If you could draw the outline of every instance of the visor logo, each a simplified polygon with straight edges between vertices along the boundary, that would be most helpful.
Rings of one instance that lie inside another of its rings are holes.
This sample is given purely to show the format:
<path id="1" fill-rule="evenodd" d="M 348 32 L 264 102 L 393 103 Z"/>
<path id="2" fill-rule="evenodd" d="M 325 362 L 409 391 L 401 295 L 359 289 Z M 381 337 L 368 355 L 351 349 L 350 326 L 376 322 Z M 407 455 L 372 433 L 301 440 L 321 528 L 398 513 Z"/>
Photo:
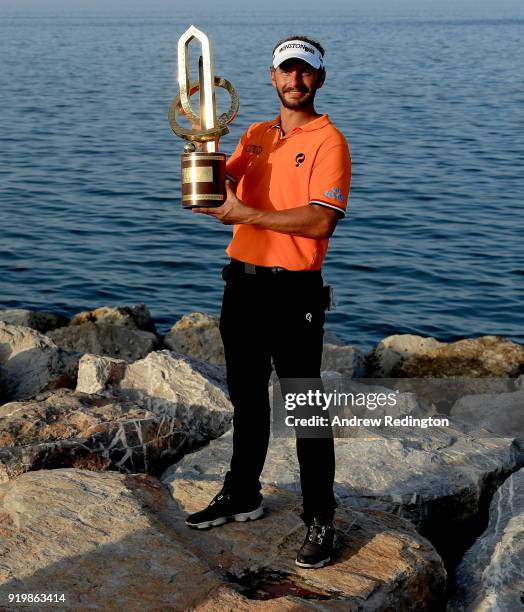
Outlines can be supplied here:
<path id="1" fill-rule="evenodd" d="M 304 162 L 305 158 L 305 154 L 303 153 L 298 153 L 295 158 L 296 166 L 297 167 Z"/>

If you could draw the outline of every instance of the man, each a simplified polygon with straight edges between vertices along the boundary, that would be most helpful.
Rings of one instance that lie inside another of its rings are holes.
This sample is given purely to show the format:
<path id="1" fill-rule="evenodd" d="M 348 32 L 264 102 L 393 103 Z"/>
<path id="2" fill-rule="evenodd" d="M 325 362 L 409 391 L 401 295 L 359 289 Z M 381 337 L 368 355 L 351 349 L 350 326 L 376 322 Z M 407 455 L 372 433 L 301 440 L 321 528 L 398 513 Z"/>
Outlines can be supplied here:
<path id="1" fill-rule="evenodd" d="M 270 409 L 268 387 L 273 361 L 278 379 L 320 379 L 324 319 L 327 302 L 321 271 L 329 240 L 339 219 L 345 215 L 350 183 L 351 163 L 347 142 L 326 115 L 318 114 L 314 107 L 315 94 L 325 81 L 324 50 L 320 44 L 304 36 L 293 36 L 278 43 L 274 48 L 270 77 L 280 99 L 280 116 L 272 121 L 253 124 L 242 137 L 227 166 L 227 201 L 219 208 L 194 208 L 193 212 L 213 216 L 224 224 L 234 224 L 233 237 L 226 251 L 232 259 L 222 271 L 225 285 L 220 324 L 226 359 L 228 388 L 234 408 L 233 427 L 233 454 L 223 487 L 206 509 L 186 517 L 186 525 L 201 529 L 220 525 L 231 519 L 242 521 L 259 518 L 263 513 L 260 477 L 266 457 L 270 433 Z M 304 510 L 301 516 L 307 527 L 306 537 L 295 561 L 302 567 L 321 567 L 330 561 L 335 535 L 333 520 L 337 505 L 333 492 L 335 458 L 331 427 L 327 435 L 301 436 L 295 429 Z"/>

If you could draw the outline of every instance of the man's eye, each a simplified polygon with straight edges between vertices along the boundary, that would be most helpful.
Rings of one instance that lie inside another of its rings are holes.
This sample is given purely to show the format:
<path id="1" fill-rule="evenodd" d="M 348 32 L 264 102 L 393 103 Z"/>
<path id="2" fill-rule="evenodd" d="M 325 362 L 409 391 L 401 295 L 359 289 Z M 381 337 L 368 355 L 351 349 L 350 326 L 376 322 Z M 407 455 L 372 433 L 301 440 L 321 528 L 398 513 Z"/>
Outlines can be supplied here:
<path id="1" fill-rule="evenodd" d="M 309 76 L 313 73 L 309 70 L 304 70 L 302 73 L 303 76 Z"/>

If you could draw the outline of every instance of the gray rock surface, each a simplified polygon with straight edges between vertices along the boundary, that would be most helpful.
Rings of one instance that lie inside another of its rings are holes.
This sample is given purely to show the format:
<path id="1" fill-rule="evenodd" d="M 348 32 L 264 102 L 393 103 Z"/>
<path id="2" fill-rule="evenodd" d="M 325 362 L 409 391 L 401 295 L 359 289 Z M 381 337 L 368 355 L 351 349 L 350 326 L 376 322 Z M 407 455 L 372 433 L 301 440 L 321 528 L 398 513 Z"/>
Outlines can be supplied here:
<path id="1" fill-rule="evenodd" d="M 406 377 L 410 378 L 431 377 L 516 377 L 524 371 L 524 346 L 498 336 L 487 336 L 471 339 L 465 339 L 451 343 L 441 343 L 432 338 L 426 338 L 409 335 L 396 335 L 383 339 L 367 357 L 367 376 L 382 377 Z"/>
<path id="2" fill-rule="evenodd" d="M 226 431 L 231 424 L 233 409 L 229 400 L 224 379 L 224 369 L 220 366 L 209 364 L 166 350 L 152 352 L 145 358 L 128 365 L 118 388 L 119 394 L 135 401 L 157 414 L 167 414 L 179 421 L 190 441 L 196 443 L 217 437 Z"/>
<path id="3" fill-rule="evenodd" d="M 102 320 L 98 322 L 88 322 L 71 325 L 48 332 L 48 336 L 60 347 L 64 350 L 108 356 L 131 362 L 142 358 L 159 346 L 159 341 L 156 335 L 150 332 L 135 329 L 121 324 L 116 324 Z"/>
<path id="4" fill-rule="evenodd" d="M 454 581 L 454 592 L 448 606 L 450 612 L 462 611 L 489 612 L 511 612 L 520 610 L 524 607 L 522 598 L 524 594 L 524 468 L 510 476 L 496 492 L 490 505 L 489 523 L 485 531 L 467 552 L 457 570 Z"/>
<path id="5" fill-rule="evenodd" d="M 221 365 L 225 364 L 225 359 L 223 345 L 218 325 L 219 318 L 203 313 L 195 312 L 184 316 L 175 323 L 163 339 L 164 344 L 172 351 L 184 354 L 199 360 Z"/>
<path id="6" fill-rule="evenodd" d="M 71 320 L 71 325 L 81 325 L 87 322 L 91 322 L 98 323 L 103 322 L 126 327 L 130 329 L 147 331 L 156 334 L 156 328 L 149 310 L 145 304 L 141 303 L 133 306 L 118 306 L 120 307 L 106 306 L 100 307 L 90 311 L 84 311 L 76 314 Z"/>
<path id="7" fill-rule="evenodd" d="M 313 573 L 297 567 L 293 562 L 304 537 L 305 528 L 299 516 L 301 505 L 298 496 L 269 485 L 263 485 L 265 517 L 258 521 L 244 524 L 239 528 L 232 524 L 212 532 L 216 539 L 211 541 L 206 533 L 197 531 L 190 535 L 193 545 L 201 550 L 212 565 L 218 560 L 232 579 L 261 592 L 287 593 L 292 589 L 299 595 L 308 591 L 317 610 L 402 610 L 406 609 L 431 610 L 440 599 L 445 580 L 445 573 L 442 562 L 428 541 L 420 537 L 408 522 L 381 512 L 341 509 L 335 523 L 340 541 L 331 564 Z M 176 502 L 185 513 L 194 512 L 206 506 L 221 487 L 220 481 L 203 477 L 194 479 L 179 478 L 171 490 Z M 278 611 L 281 598 L 264 601 L 268 607 L 273 603 Z M 305 601 L 297 600 L 296 610 L 304 610 Z M 323 592 L 325 599 L 318 599 Z"/>
<path id="8" fill-rule="evenodd" d="M 336 371 L 348 377 L 360 377 L 364 375 L 364 355 L 360 350 L 348 345 L 338 344 L 332 343 L 325 340 L 324 342 L 321 369 L 323 371 Z"/>
<path id="9" fill-rule="evenodd" d="M 79 361 L 77 385 L 76 390 L 80 392 L 94 394 L 100 394 L 118 384 L 125 374 L 126 362 L 122 360 L 104 356 L 84 354 Z"/>
<path id="10" fill-rule="evenodd" d="M 26 309 L 0 309 L 0 320 L 13 325 L 20 325 L 34 329 L 44 334 L 53 329 L 68 325 L 69 321 L 67 317 L 48 312 L 30 310 Z"/>
<path id="11" fill-rule="evenodd" d="M 91 472 L 75 469 L 28 472 L 15 480 L 0 485 L 0 523 L 2 527 L 0 578 L 0 599 L 5 602 L 8 593 L 39 593 L 52 591 L 66 594 L 65 603 L 53 604 L 53 609 L 62 611 L 123 609 L 135 612 L 146 610 L 189 610 L 197 612 L 250 611 L 286 612 L 331 610 L 339 612 L 399 609 L 433 610 L 442 598 L 446 577 L 442 563 L 432 546 L 403 520 L 380 513 L 343 511 L 338 521 L 340 543 L 333 563 L 315 572 L 297 567 L 293 561 L 304 536 L 304 527 L 297 515 L 297 498 L 291 493 L 270 488 L 266 492 L 267 515 L 255 522 L 230 523 L 215 530 L 203 532 L 189 530 L 183 522 L 185 515 L 216 493 L 217 482 L 180 482 L 177 504 L 154 477 Z M 17 608 L 36 609 L 34 604 L 17 604 Z M 277 593 L 277 598 L 261 599 Z"/>
<path id="12" fill-rule="evenodd" d="M 2 389 L 3 401 L 30 398 L 44 390 L 62 387 L 75 387 L 79 355 L 69 354 L 61 349 L 48 337 L 35 330 L 25 326 L 13 325 L 0 321 L 0 385 Z"/>
<path id="13" fill-rule="evenodd" d="M 0 580 L 0 600 L 7 603 L 8 593 L 65 593 L 65 601 L 51 604 L 17 604 L 12 609 L 44 610 L 48 607 L 61 611 L 96 610 L 103 611 L 120 609 L 136 612 L 147 610 L 192 610 L 222 587 L 218 576 L 210 572 L 206 560 L 200 560 L 187 548 L 178 541 L 172 523 L 176 508 L 156 479 L 143 475 L 123 475 L 111 472 L 99 473 L 76 469 L 30 471 L 13 481 L 0 485 L 0 522 L 2 526 Z"/>
<path id="14" fill-rule="evenodd" d="M 65 389 L 40 394 L 36 399 L 20 402 L 11 402 L 0 406 L 0 481 L 12 479 L 29 470 L 63 467 L 81 467 L 96 470 L 112 469 L 127 472 L 145 472 L 156 474 L 172 462 L 183 449 L 186 439 L 178 422 L 166 415 L 160 417 L 132 402 L 75 392 Z"/>
<path id="15" fill-rule="evenodd" d="M 502 436 L 514 437 L 524 440 L 524 388 L 517 391 L 509 393 L 497 393 L 465 396 L 459 399 L 451 409 L 450 414 L 458 419 Z"/>
<path id="16" fill-rule="evenodd" d="M 366 376 L 380 378 L 387 378 L 397 376 L 397 372 L 405 361 L 412 357 L 426 354 L 440 347 L 445 346 L 445 344 L 431 337 L 424 337 L 408 334 L 389 336 L 383 339 L 371 352 L 367 357 L 366 362 Z"/>
<path id="17" fill-rule="evenodd" d="M 404 517 L 412 521 L 420 533 L 432 541 L 445 559 L 452 558 L 461 542 L 469 537 L 481 508 L 481 500 L 490 495 L 492 485 L 516 469 L 518 464 L 518 452 L 512 438 L 474 436 L 450 425 L 450 427 L 414 428 L 407 433 L 402 427 L 391 427 L 381 433 L 376 427 L 372 433 L 362 426 L 353 438 L 335 438 L 336 466 L 335 491 L 340 507 L 372 508 Z M 174 488 L 178 479 L 222 479 L 229 468 L 232 451 L 232 430 L 196 452 L 188 454 L 161 476 L 162 481 Z M 300 493 L 299 471 L 294 437 L 272 437 L 261 478 L 262 482 Z"/>

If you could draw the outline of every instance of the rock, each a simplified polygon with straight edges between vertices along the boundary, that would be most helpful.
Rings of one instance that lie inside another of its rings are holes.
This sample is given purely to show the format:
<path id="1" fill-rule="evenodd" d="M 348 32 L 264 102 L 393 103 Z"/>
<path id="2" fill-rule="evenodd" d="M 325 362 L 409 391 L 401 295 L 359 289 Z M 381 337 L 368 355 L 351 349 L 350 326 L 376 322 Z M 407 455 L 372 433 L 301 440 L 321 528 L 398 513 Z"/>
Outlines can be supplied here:
<path id="1" fill-rule="evenodd" d="M 202 313 L 196 312 L 184 316 L 173 326 L 163 340 L 164 344 L 173 351 L 184 354 L 199 360 L 221 365 L 225 364 L 225 359 L 223 345 L 219 329 L 219 318 Z M 364 355 L 357 349 L 343 344 L 342 340 L 326 331 L 322 363 L 322 370 L 331 370 L 340 372 L 349 377 L 363 376 L 364 367 Z"/>
<path id="2" fill-rule="evenodd" d="M 46 389 L 55 389 L 61 387 L 75 387 L 79 355 L 69 354 L 61 349 L 48 337 L 28 327 L 10 324 L 0 321 L 0 376 L 2 380 L 0 384 L 3 388 L 4 401 L 29 398 Z"/>
<path id="3" fill-rule="evenodd" d="M 88 322 L 98 323 L 103 322 L 126 327 L 130 329 L 147 331 L 156 334 L 156 329 L 149 310 L 145 304 L 141 303 L 131 307 L 127 306 L 114 307 L 108 306 L 101 307 L 90 311 L 84 311 L 77 314 L 71 319 L 71 325 L 81 325 Z"/>
<path id="4" fill-rule="evenodd" d="M 199 360 L 221 365 L 225 364 L 225 359 L 223 345 L 219 329 L 219 318 L 199 312 L 195 312 L 184 316 L 175 323 L 163 339 L 164 345 L 175 352 L 184 354 Z"/>
<path id="5" fill-rule="evenodd" d="M 466 549 L 478 525 L 479 517 L 498 483 L 518 467 L 517 450 L 511 438 L 474 436 L 463 432 L 451 423 L 449 427 L 415 428 L 389 427 L 381 433 L 376 427 L 371 433 L 364 427 L 360 428 L 356 438 L 335 438 L 336 465 L 335 492 L 340 507 L 369 508 L 384 511 L 411 520 L 420 533 L 432 541 L 445 561 L 451 562 Z M 172 487 L 178 479 L 222 480 L 229 467 L 232 451 L 232 429 L 198 451 L 186 455 L 161 476 L 161 480 Z M 294 436 L 272 437 L 261 479 L 263 483 L 281 487 L 300 493 L 299 470 Z"/>
<path id="6" fill-rule="evenodd" d="M 52 605 L 57 609 L 71 612 L 82 609 L 103 610 L 113 607 L 134 612 L 145 610 L 240 611 L 356 610 L 415 609 L 428 612 L 442 601 L 446 575 L 434 548 L 405 521 L 382 513 L 345 511 L 337 523 L 341 543 L 332 564 L 313 572 L 295 566 L 293 562 L 304 535 L 304 527 L 297 515 L 297 499 L 290 493 L 267 488 L 268 515 L 252 523 L 230 523 L 216 530 L 202 532 L 188 529 L 183 522 L 187 510 L 199 507 L 216 492 L 217 482 L 179 483 L 180 508 L 156 479 L 146 475 L 124 475 L 112 472 L 98 473 L 75 469 L 30 472 L 0 486 L 0 523 L 2 527 L 0 579 L 0 596 L 5 602 L 9 593 L 47 593 L 51 584 L 55 593 L 65 593 L 65 602 Z M 33 602 L 26 607 L 36 609 Z"/>
<path id="7" fill-rule="evenodd" d="M 31 401 L 7 403 L 0 407 L 0 419 L 2 423 L 0 434 L 0 481 L 14 478 L 29 470 L 62 467 L 81 467 L 97 470 L 113 469 L 128 472 L 140 472 L 157 473 L 173 462 L 184 449 L 185 439 L 178 421 L 167 416 L 159 417 L 131 402 L 80 393 L 65 389 L 54 392 L 48 392 Z"/>
<path id="8" fill-rule="evenodd" d="M 210 532 L 195 531 L 183 534 L 213 567 L 222 566 L 230 581 L 239 585 L 241 594 L 247 595 L 294 592 L 300 599 L 300 594 L 309 595 L 317 609 L 364 610 L 408 609 L 429 610 L 441 600 L 446 576 L 441 560 L 429 542 L 419 535 L 408 522 L 385 513 L 370 511 L 341 510 L 335 522 L 339 543 L 331 564 L 312 573 L 295 565 L 294 560 L 304 538 L 305 528 L 299 517 L 301 506 L 299 498 L 290 492 L 266 485 L 263 490 L 266 515 L 257 521 L 239 524 L 232 523 Z M 171 485 L 171 491 L 176 502 L 186 514 L 204 508 L 221 487 L 221 481 L 182 473 Z M 296 610 L 306 609 L 298 598 Z"/>
<path id="9" fill-rule="evenodd" d="M 176 505 L 155 478 L 143 475 L 124 475 L 110 472 L 98 473 L 74 469 L 29 472 L 10 482 L 0 485 L 0 520 L 2 536 L 0 543 L 0 599 L 7 603 L 9 593 L 65 593 L 65 601 L 52 604 L 53 609 L 64 611 L 121 609 L 136 612 L 147 610 L 196 610 L 207 601 L 216 597 L 225 586 L 218 573 L 211 572 L 206 558 L 200 560 L 191 549 L 178 541 L 176 529 L 183 529 L 176 522 Z M 12 608 L 43 609 L 50 604 L 17 604 Z"/>
<path id="10" fill-rule="evenodd" d="M 337 335 L 329 331 L 325 331 L 323 341 L 324 339 L 324 344 L 331 344 L 339 346 L 343 346 L 345 345 L 344 341 L 340 339 Z"/>
<path id="11" fill-rule="evenodd" d="M 198 361 L 187 356 L 165 350 L 152 352 L 145 358 L 128 365 L 124 376 L 119 386 L 120 394 L 146 407 L 158 415 L 166 414 L 179 420 L 183 425 L 184 431 L 189 442 L 197 444 L 219 436 L 229 428 L 232 419 L 233 409 L 228 397 L 224 377 L 224 368 Z"/>
<path id="12" fill-rule="evenodd" d="M 50 330 L 60 327 L 68 325 L 69 321 L 67 317 L 50 312 L 34 311 L 26 309 L 0 309 L 0 320 L 13 325 L 19 325 L 32 328 L 44 334 Z"/>
<path id="13" fill-rule="evenodd" d="M 380 378 L 396 377 L 398 371 L 406 360 L 413 356 L 424 355 L 440 347 L 445 346 L 445 343 L 440 342 L 430 337 L 424 337 L 408 334 L 402 335 L 393 335 L 385 338 L 373 349 L 366 359 L 366 376 Z"/>
<path id="14" fill-rule="evenodd" d="M 348 345 L 341 345 L 324 343 L 321 368 L 322 371 L 336 371 L 350 378 L 363 376 L 364 372 L 364 356 L 361 351 Z"/>
<path id="15" fill-rule="evenodd" d="M 126 361 L 98 355 L 84 354 L 79 361 L 78 378 L 76 390 L 83 393 L 100 394 L 110 387 L 119 384 L 125 373 Z"/>
<path id="16" fill-rule="evenodd" d="M 438 342 L 432 338 L 424 338 L 408 335 L 406 336 L 391 336 L 382 341 L 367 358 L 367 375 L 377 377 L 406 377 L 410 378 L 433 377 L 517 377 L 524 371 L 524 347 L 499 336 L 488 336 L 472 339 L 466 339 L 448 344 Z"/>
<path id="17" fill-rule="evenodd" d="M 155 334 L 145 331 L 134 329 L 121 324 L 115 324 L 103 320 L 99 322 L 88 322 L 76 324 L 50 331 L 48 335 L 56 344 L 65 350 L 98 355 L 103 355 L 120 359 L 131 362 L 144 357 L 159 346 L 159 341 Z"/>
<path id="18" fill-rule="evenodd" d="M 465 396 L 456 401 L 449 414 L 458 419 L 502 436 L 515 437 L 524 440 L 524 389 L 508 393 L 497 393 Z"/>
<path id="19" fill-rule="evenodd" d="M 522 609 L 524 586 L 524 468 L 510 476 L 496 492 L 490 505 L 488 526 L 484 532 L 466 553 L 456 572 L 452 596 L 448 606 L 449 612 L 468 610 L 474 610 L 479 612 L 498 611 L 510 611 Z"/>

